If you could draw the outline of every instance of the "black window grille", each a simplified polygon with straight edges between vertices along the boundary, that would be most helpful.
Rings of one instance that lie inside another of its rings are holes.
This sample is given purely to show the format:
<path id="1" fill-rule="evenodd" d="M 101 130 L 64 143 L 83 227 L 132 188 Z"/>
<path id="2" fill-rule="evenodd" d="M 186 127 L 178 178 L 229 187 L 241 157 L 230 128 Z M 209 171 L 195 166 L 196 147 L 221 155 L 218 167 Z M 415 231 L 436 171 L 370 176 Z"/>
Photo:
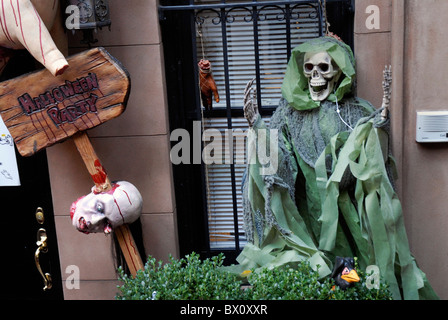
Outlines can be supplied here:
<path id="1" fill-rule="evenodd" d="M 281 94 L 281 85 L 286 66 L 293 48 L 307 39 L 323 35 L 328 20 L 332 30 L 351 46 L 353 42 L 353 3 L 349 0 L 281 1 L 203 0 L 160 1 L 159 10 L 165 59 L 170 123 L 171 130 L 182 128 L 190 132 L 192 150 L 197 147 L 199 138 L 201 151 L 211 139 L 207 134 L 208 129 L 219 130 L 230 148 L 222 163 L 206 164 L 191 155 L 190 162 L 173 166 L 179 239 L 181 255 L 195 251 L 207 256 L 223 251 L 232 263 L 246 242 L 243 226 L 240 185 L 245 166 L 241 159 L 244 155 L 244 146 L 241 139 L 248 127 L 243 115 L 243 91 L 248 81 L 254 78 L 257 91 L 257 101 L 260 113 L 267 121 L 276 107 Z M 210 60 L 220 99 L 218 104 L 215 100 L 210 111 L 201 106 L 197 63 L 202 58 Z M 173 146 L 179 142 L 173 141 Z"/>

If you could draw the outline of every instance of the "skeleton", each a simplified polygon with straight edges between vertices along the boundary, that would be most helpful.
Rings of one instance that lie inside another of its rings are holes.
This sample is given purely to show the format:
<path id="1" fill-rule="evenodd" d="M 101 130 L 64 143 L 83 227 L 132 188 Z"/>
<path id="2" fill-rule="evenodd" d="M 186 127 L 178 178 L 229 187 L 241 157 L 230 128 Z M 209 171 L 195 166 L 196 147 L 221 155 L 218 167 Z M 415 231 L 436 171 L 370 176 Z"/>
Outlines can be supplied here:
<path id="1" fill-rule="evenodd" d="M 278 167 L 274 174 L 262 174 L 263 164 L 256 152 L 248 152 L 248 163 L 242 184 L 244 226 L 248 243 L 236 259 L 240 264 L 229 269 L 233 273 L 289 265 L 307 259 L 323 278 L 331 273 L 331 259 L 335 256 L 356 256 L 360 267 L 365 268 L 374 261 L 396 299 L 433 298 L 437 296 L 432 289 L 425 276 L 419 269 L 410 251 L 401 217 L 402 211 L 394 186 L 394 165 L 389 148 L 391 81 L 391 66 L 386 66 L 383 73 L 383 96 L 381 108 L 377 109 L 369 102 L 357 96 L 355 90 L 356 68 L 354 55 L 350 47 L 331 36 L 308 40 L 292 51 L 281 89 L 283 93 L 278 106 L 267 125 L 260 117 L 256 97 L 257 93 L 253 86 L 254 80 L 249 81 L 244 91 L 244 115 L 249 124 L 247 143 L 248 150 L 258 150 L 268 144 L 258 135 L 268 129 L 278 133 L 265 139 L 276 139 L 278 147 Z M 396 242 L 380 241 L 376 239 L 395 239 Z"/>
<path id="2" fill-rule="evenodd" d="M 305 76 L 309 79 L 309 88 L 311 97 L 315 101 L 323 101 L 330 95 L 341 74 L 340 69 L 336 66 L 333 65 L 331 57 L 325 52 L 309 55 L 305 55 L 304 72 Z M 255 78 L 248 82 L 244 91 L 244 96 L 243 105 L 244 115 L 247 120 L 250 128 L 252 127 L 256 120 L 259 114 L 256 96 L 257 95 L 256 88 L 252 88 Z M 381 116 L 383 120 L 387 119 L 389 115 L 390 102 L 391 96 L 391 88 L 392 78 L 391 65 L 385 67 L 383 74 L 383 79 L 382 84 L 383 92 L 382 109 Z"/>
<path id="3" fill-rule="evenodd" d="M 335 85 L 339 79 L 342 71 L 332 62 L 332 59 L 327 52 L 320 52 L 318 53 L 309 53 L 305 54 L 304 71 L 305 76 L 308 78 L 309 84 L 309 89 L 311 96 L 314 101 L 323 101 L 332 93 Z"/>
<path id="4" fill-rule="evenodd" d="M 142 197 L 137 188 L 130 183 L 125 181 L 119 181 L 113 184 L 113 188 L 108 192 L 102 192 L 98 193 L 93 186 L 91 193 L 80 198 L 71 205 L 71 212 L 72 224 L 79 231 L 85 233 L 98 233 L 103 232 L 107 235 L 115 228 L 127 223 L 131 223 L 137 220 L 141 214 L 142 204 Z"/>

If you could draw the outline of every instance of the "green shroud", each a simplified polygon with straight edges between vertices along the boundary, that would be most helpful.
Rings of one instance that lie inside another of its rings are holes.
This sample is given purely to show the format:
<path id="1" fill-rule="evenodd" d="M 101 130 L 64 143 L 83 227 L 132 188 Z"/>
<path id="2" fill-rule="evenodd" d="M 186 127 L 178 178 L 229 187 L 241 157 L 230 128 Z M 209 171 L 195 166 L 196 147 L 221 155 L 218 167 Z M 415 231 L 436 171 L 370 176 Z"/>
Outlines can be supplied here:
<path id="1" fill-rule="evenodd" d="M 243 184 L 243 196 L 246 232 L 248 243 L 237 259 L 239 265 L 230 267 L 234 272 L 286 265 L 293 266 L 300 261 L 308 260 L 322 277 L 330 275 L 335 256 L 346 256 L 357 257 L 360 268 L 365 269 L 369 265 L 379 266 L 381 279 L 388 283 L 395 299 L 438 299 L 423 273 L 418 267 L 410 251 L 402 215 L 402 208 L 392 183 L 393 160 L 388 151 L 388 121 L 380 120 L 379 113 L 367 101 L 351 96 L 355 74 L 354 59 L 350 48 L 333 38 L 326 37 L 312 40 L 294 49 L 283 84 L 283 98 L 271 121 L 270 132 L 259 116 L 248 135 L 248 150 L 249 164 Z M 310 99 L 308 85 L 302 69 L 304 52 L 319 52 L 325 49 L 342 69 L 344 75 L 334 93 L 326 101 L 319 103 Z M 259 156 L 258 150 L 269 145 L 270 137 L 278 131 L 278 167 L 274 174 L 262 175 L 260 170 L 271 165 Z M 339 106 L 341 118 L 336 112 Z"/>

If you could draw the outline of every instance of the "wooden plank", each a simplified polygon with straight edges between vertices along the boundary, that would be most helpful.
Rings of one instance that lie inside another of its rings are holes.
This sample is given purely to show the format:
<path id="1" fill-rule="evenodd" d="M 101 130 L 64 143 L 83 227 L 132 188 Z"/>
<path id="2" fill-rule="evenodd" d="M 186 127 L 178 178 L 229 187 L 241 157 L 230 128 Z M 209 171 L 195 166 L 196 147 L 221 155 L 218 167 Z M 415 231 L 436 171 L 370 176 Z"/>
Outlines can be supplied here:
<path id="1" fill-rule="evenodd" d="M 0 83 L 0 113 L 14 140 L 19 151 L 22 156 L 30 156 L 42 149 L 65 140 L 80 131 L 84 131 L 97 126 L 120 115 L 125 109 L 130 89 L 130 77 L 124 67 L 103 48 L 95 48 L 67 58 L 69 67 L 62 76 L 55 77 L 45 69 L 28 74 Z"/>
<path id="2" fill-rule="evenodd" d="M 85 165 L 95 184 L 95 188 L 97 193 L 109 191 L 112 187 L 110 180 L 107 175 L 106 171 L 100 161 L 93 147 L 90 142 L 88 135 L 84 132 L 78 132 L 73 136 L 73 140 L 82 159 Z"/>
<path id="3" fill-rule="evenodd" d="M 144 270 L 144 264 L 138 251 L 137 246 L 128 225 L 126 224 L 114 229 L 114 231 L 116 236 L 128 267 L 130 272 L 132 276 L 136 276 L 138 270 Z"/>

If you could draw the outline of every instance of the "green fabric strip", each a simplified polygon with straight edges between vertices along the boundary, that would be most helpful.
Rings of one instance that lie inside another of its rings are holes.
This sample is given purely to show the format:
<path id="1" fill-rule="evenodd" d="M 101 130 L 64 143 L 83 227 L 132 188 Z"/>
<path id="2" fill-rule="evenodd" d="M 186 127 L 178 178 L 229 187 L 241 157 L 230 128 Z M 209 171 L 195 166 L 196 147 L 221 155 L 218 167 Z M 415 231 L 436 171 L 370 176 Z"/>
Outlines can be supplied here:
<path id="1" fill-rule="evenodd" d="M 380 129 L 375 128 L 372 120 L 366 122 L 360 121 L 349 138 L 340 134 L 335 137 L 318 160 L 316 164 L 316 174 L 322 201 L 322 226 L 319 246 L 321 250 L 331 251 L 335 249 L 337 234 L 337 222 L 341 213 L 351 232 L 351 236 L 357 249 L 356 253 L 362 265 L 374 264 L 379 267 L 382 277 L 389 285 L 395 299 L 401 299 L 400 286 L 401 282 L 404 299 L 420 299 L 419 291 L 427 282 L 423 274 L 418 268 L 410 252 L 402 216 L 401 205 L 389 181 L 382 152 Z M 352 205 L 347 193 L 339 191 L 338 185 L 348 167 L 356 179 L 356 195 L 358 210 Z M 324 164 L 328 155 L 332 157 L 334 169 L 329 178 Z"/>
<path id="2" fill-rule="evenodd" d="M 414 299 L 437 298 L 424 273 L 418 268 L 414 258 L 410 252 L 402 215 L 401 205 L 388 178 L 382 150 L 382 135 L 379 129 L 374 126 L 374 119 L 365 119 L 358 122 L 352 133 L 342 132 L 334 136 L 317 161 L 314 169 L 309 166 L 294 153 L 298 166 L 294 166 L 296 172 L 299 167 L 306 182 L 308 196 L 302 199 L 313 202 L 305 206 L 307 214 L 313 213 L 307 220 L 299 210 L 286 185 L 279 176 L 260 176 L 261 165 L 257 158 L 256 152 L 249 152 L 251 157 L 247 181 L 249 189 L 248 195 L 253 212 L 258 211 L 264 220 L 263 238 L 247 244 L 237 259 L 239 265 L 230 267 L 227 271 L 240 272 L 245 270 L 267 268 L 285 265 L 293 266 L 300 261 L 307 259 L 323 278 L 331 273 L 332 261 L 336 255 L 358 257 L 359 266 L 364 269 L 373 264 L 379 267 L 382 279 L 388 283 L 395 299 Z M 248 138 L 248 148 L 253 150 L 257 143 L 257 130 L 266 129 L 264 122 L 257 122 Z M 353 191 L 339 189 L 340 181 L 348 174 L 354 175 L 355 185 Z M 289 150 L 293 150 L 295 146 L 288 144 Z M 280 138 L 286 139 L 287 133 Z M 319 209 L 312 213 L 312 208 Z"/>

